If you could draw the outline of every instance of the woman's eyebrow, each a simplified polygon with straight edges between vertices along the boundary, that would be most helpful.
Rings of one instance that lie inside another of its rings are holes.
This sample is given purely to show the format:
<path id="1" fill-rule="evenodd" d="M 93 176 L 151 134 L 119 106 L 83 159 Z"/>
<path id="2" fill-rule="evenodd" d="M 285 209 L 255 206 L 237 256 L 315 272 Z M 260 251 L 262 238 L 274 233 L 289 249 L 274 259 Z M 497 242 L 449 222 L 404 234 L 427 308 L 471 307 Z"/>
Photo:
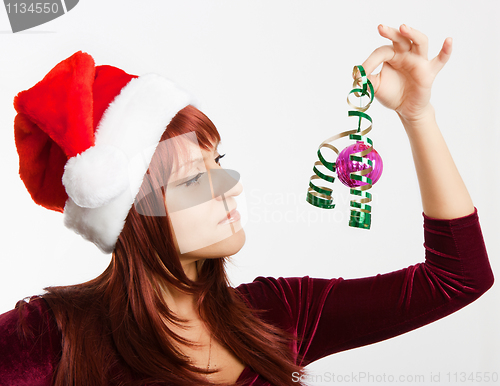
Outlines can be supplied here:
<path id="1" fill-rule="evenodd" d="M 187 166 L 192 164 L 195 163 L 200 163 L 206 159 L 206 157 L 204 158 L 199 158 L 193 159 L 187 162 L 186 162 L 181 166 L 172 172 L 171 175 L 175 175 L 176 174 Z M 215 153 L 220 143 L 220 141 L 218 141 L 216 145 L 213 149 L 213 152 L 211 153 Z"/>

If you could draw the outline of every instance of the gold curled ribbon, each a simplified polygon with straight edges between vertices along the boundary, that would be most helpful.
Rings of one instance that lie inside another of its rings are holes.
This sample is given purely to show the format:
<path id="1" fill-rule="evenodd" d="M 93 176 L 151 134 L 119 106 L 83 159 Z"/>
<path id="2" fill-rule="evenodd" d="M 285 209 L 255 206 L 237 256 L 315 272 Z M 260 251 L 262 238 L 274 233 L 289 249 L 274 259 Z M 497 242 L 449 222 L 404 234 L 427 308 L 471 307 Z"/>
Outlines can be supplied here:
<path id="1" fill-rule="evenodd" d="M 372 180 L 365 176 L 373 170 L 373 162 L 364 156 L 372 152 L 373 146 L 371 139 L 365 136 L 372 130 L 372 118 L 364 112 L 369 108 L 374 98 L 374 92 L 372 84 L 368 79 L 362 65 L 358 66 L 354 66 L 352 75 L 354 79 L 353 88 L 349 93 L 347 97 L 347 101 L 349 105 L 353 110 L 348 111 L 348 116 L 358 116 L 358 125 L 357 129 L 349 130 L 333 136 L 327 139 L 320 144 L 317 153 L 319 160 L 315 162 L 313 169 L 315 174 L 310 177 L 308 192 L 306 197 L 306 201 L 315 206 L 326 209 L 333 209 L 335 205 L 332 198 L 332 189 L 324 186 L 319 186 L 313 184 L 313 180 L 321 179 L 333 183 L 335 179 L 335 176 L 322 173 L 316 167 L 322 165 L 332 172 L 336 173 L 336 163 L 327 161 L 323 156 L 321 152 L 322 148 L 326 147 L 334 151 L 338 157 L 339 150 L 329 143 L 347 136 L 352 140 L 362 141 L 371 145 L 367 149 L 350 155 L 350 160 L 355 161 L 362 162 L 370 166 L 363 170 L 350 173 L 350 179 L 364 182 L 365 185 L 351 188 L 349 193 L 361 198 L 355 198 L 351 200 L 350 205 L 352 207 L 349 226 L 365 229 L 369 229 L 371 224 L 371 206 L 366 204 L 372 200 L 371 194 L 366 191 L 372 187 Z M 352 93 L 361 100 L 363 96 L 367 96 L 370 100 L 364 105 L 356 106 L 349 100 Z M 361 130 L 362 119 L 369 120 L 369 126 Z"/>

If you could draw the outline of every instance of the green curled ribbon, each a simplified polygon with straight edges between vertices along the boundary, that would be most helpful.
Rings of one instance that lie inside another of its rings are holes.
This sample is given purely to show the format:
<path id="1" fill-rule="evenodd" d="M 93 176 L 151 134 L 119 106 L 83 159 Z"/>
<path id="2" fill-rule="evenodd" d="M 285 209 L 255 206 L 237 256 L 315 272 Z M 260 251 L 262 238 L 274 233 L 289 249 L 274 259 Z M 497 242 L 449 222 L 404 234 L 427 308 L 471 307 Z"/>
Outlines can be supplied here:
<path id="1" fill-rule="evenodd" d="M 366 183 L 361 186 L 351 188 L 350 193 L 356 197 L 350 201 L 351 211 L 349 226 L 364 229 L 369 229 L 371 224 L 371 206 L 367 204 L 372 201 L 372 196 L 368 191 L 372 186 L 372 180 L 365 176 L 373 170 L 373 162 L 365 156 L 373 150 L 373 143 L 371 139 L 365 136 L 372 130 L 372 118 L 364 112 L 369 108 L 374 98 L 374 90 L 362 66 L 358 65 L 353 68 L 354 87 L 347 96 L 347 101 L 352 110 L 348 110 L 348 116 L 358 117 L 358 125 L 356 129 L 346 131 L 328 138 L 320 144 L 317 153 L 319 160 L 315 162 L 313 169 L 315 174 L 310 177 L 309 186 L 306 201 L 317 207 L 325 209 L 333 209 L 335 205 L 332 198 L 332 188 L 312 184 L 317 179 L 333 183 L 335 179 L 334 175 L 324 174 L 316 167 L 322 165 L 334 174 L 336 170 L 336 163 L 327 161 L 321 153 L 321 149 L 326 147 L 334 151 L 338 157 L 339 150 L 329 143 L 347 136 L 352 140 L 361 141 L 370 146 L 366 149 L 350 155 L 350 160 L 364 163 L 370 166 L 363 170 L 351 173 L 349 178 Z M 361 100 L 365 95 L 370 99 L 365 105 L 355 106 L 350 99 L 352 94 Z M 369 122 L 368 127 L 362 129 L 363 118 Z"/>

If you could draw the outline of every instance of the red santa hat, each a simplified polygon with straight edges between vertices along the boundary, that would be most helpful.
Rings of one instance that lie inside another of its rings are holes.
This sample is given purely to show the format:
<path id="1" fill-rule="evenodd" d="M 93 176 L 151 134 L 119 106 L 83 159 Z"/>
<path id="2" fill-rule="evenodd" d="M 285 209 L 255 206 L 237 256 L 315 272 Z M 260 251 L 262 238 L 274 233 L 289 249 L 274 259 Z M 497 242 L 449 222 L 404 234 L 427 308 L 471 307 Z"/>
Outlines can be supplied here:
<path id="1" fill-rule="evenodd" d="M 46 208 L 64 213 L 64 224 L 96 245 L 105 253 L 112 252 L 130 209 L 138 192 L 152 156 L 168 124 L 178 111 L 190 104 L 196 104 L 190 95 L 170 81 L 156 74 L 148 74 L 141 76 L 130 75 L 115 67 L 105 65 L 96 67 L 92 56 L 79 51 L 55 66 L 41 81 L 31 88 L 18 94 L 13 101 L 17 114 L 14 124 L 16 144 L 20 162 L 20 176 L 34 201 Z"/>

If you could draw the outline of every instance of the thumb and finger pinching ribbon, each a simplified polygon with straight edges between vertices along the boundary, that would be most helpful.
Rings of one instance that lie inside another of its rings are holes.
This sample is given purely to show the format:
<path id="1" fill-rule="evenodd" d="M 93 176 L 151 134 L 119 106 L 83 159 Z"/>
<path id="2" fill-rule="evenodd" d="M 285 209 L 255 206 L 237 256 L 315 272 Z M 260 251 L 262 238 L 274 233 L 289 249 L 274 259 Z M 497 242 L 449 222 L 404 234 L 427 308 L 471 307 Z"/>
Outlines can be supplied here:
<path id="1" fill-rule="evenodd" d="M 317 207 L 325 209 L 333 209 L 335 205 L 332 198 L 332 189 L 327 187 L 314 185 L 312 181 L 320 179 L 333 183 L 335 179 L 334 175 L 325 174 L 319 171 L 317 167 L 321 165 L 325 167 L 330 171 L 337 174 L 338 179 L 345 185 L 350 187 L 350 194 L 355 196 L 350 202 L 351 210 L 349 226 L 364 229 L 370 229 L 371 223 L 371 206 L 367 204 L 372 201 L 372 195 L 368 191 L 380 178 L 383 167 L 381 156 L 374 150 L 372 140 L 366 136 L 372 129 L 372 119 L 366 112 L 375 98 L 373 87 L 362 66 L 360 65 L 353 68 L 353 89 L 348 93 L 347 102 L 352 109 L 348 111 L 348 116 L 358 118 L 357 128 L 337 134 L 327 139 L 320 144 L 317 153 L 319 160 L 315 162 L 313 169 L 314 174 L 310 179 L 306 201 Z M 340 152 L 331 142 L 347 136 L 357 142 L 345 148 Z M 336 162 L 328 162 L 320 152 L 323 147 L 329 148 L 337 154 Z M 351 101 L 352 94 L 360 100 L 360 107 L 355 106 Z M 363 105 L 363 97 L 367 97 L 368 101 Z M 369 126 L 363 128 L 362 123 Z"/>

